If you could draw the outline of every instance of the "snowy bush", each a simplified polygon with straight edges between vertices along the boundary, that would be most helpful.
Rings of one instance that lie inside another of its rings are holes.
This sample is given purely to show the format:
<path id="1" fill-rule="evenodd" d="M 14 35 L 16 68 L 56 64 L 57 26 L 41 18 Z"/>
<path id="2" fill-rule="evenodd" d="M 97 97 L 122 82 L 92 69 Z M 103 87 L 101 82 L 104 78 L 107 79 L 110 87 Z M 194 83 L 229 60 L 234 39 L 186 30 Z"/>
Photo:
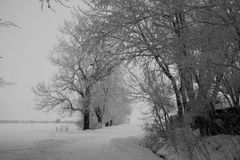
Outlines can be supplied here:
<path id="1" fill-rule="evenodd" d="M 158 146 L 156 146 L 156 142 L 153 146 L 151 146 L 159 156 L 164 158 L 168 160 L 205 160 L 240 160 L 240 136 L 225 135 L 221 135 L 205 137 L 200 136 L 199 132 L 194 132 L 187 126 L 183 126 L 185 127 L 173 128 L 169 131 L 169 135 L 168 140 L 163 143 L 158 143 Z"/>

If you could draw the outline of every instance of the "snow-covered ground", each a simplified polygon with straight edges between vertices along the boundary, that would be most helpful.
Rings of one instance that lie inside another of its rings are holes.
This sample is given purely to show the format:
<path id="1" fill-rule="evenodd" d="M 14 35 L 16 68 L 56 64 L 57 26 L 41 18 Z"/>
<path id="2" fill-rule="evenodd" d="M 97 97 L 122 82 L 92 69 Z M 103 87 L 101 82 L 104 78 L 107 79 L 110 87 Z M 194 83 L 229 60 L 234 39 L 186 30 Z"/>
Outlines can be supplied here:
<path id="1" fill-rule="evenodd" d="M 220 135 L 200 137 L 195 135 L 192 133 L 184 129 L 180 129 L 170 138 L 172 139 L 171 143 L 163 143 L 163 141 L 159 143 L 158 147 L 159 147 L 156 151 L 160 158 L 161 157 L 166 160 L 240 160 L 240 136 L 238 135 Z"/>
<path id="2" fill-rule="evenodd" d="M 160 158 L 147 149 L 143 148 L 138 145 L 139 139 L 143 133 L 142 129 L 137 125 L 129 124 L 125 124 L 118 126 L 108 127 L 103 129 L 82 131 L 77 129 L 75 126 L 69 126 L 69 131 L 56 132 L 56 128 L 61 128 L 60 124 L 0 124 L 0 160 L 158 160 Z"/>

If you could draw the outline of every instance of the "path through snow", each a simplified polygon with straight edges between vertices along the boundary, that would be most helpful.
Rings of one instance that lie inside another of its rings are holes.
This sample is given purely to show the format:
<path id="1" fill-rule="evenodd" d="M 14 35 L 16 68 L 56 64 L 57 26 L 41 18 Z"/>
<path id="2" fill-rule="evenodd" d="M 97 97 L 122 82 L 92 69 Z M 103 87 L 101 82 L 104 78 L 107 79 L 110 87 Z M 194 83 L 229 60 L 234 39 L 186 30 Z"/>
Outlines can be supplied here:
<path id="1" fill-rule="evenodd" d="M 29 136 L 28 143 L 23 143 L 20 141 L 18 141 L 22 143 L 13 143 L 9 145 L 5 142 L 5 145 L 1 144 L 5 141 L 0 141 L 0 160 L 159 160 L 159 157 L 158 157 L 150 151 L 137 145 L 137 136 L 142 136 L 142 131 L 139 126 L 125 124 L 123 125 L 110 127 L 96 130 L 78 131 L 73 131 L 61 133 L 56 132 L 50 136 L 42 137 L 40 140 L 35 138 L 31 141 L 31 133 Z"/>

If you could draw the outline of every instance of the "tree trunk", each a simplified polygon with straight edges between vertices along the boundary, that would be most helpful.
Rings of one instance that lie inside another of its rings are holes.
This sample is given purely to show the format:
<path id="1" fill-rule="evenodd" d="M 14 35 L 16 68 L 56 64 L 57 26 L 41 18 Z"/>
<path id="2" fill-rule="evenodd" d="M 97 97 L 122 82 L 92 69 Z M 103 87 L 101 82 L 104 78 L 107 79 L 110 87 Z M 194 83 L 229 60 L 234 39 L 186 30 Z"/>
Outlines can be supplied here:
<path id="1" fill-rule="evenodd" d="M 98 117 L 97 115 L 98 123 L 102 124 L 102 119 L 99 115 Z"/>
<path id="2" fill-rule="evenodd" d="M 83 121 L 84 120 L 83 130 L 90 129 L 90 110 L 89 106 L 90 108 L 91 95 L 90 93 L 91 85 L 87 86 L 89 87 L 86 87 L 85 97 L 83 98 L 85 98 L 83 104 L 84 108 L 83 119 L 84 117 Z"/>
<path id="3" fill-rule="evenodd" d="M 95 112 L 97 119 L 98 123 L 99 123 L 103 124 L 102 123 L 103 112 L 100 107 L 96 107 L 98 108 L 95 108 Z M 104 108 L 104 107 L 103 106 L 103 108 Z"/>
<path id="4" fill-rule="evenodd" d="M 167 77 L 168 77 L 172 84 L 176 98 L 177 107 L 178 111 L 177 110 L 178 114 L 178 115 L 181 119 L 183 115 L 183 108 L 181 98 L 181 94 L 179 88 L 178 88 L 176 80 L 174 76 L 172 75 L 167 67 L 167 65 L 162 64 L 162 63 L 158 58 L 158 56 L 154 56 L 155 59 L 159 66 Z"/>
<path id="5" fill-rule="evenodd" d="M 100 114 L 96 113 L 98 123 L 101 123 L 102 125 L 102 116 Z"/>
<path id="6" fill-rule="evenodd" d="M 90 112 L 88 111 L 87 110 L 84 114 L 83 121 L 84 119 L 83 130 L 90 129 Z"/>

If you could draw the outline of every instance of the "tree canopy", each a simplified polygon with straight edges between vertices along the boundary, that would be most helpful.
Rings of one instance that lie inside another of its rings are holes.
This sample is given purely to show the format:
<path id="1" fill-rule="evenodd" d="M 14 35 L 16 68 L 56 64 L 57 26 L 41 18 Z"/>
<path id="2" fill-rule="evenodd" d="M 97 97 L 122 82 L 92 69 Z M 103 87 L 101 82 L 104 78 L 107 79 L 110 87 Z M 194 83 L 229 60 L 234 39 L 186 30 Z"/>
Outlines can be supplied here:
<path id="1" fill-rule="evenodd" d="M 87 64 L 85 69 L 92 65 L 91 74 L 91 82 L 95 83 L 107 76 L 121 63 L 127 66 L 132 65 L 137 65 L 140 67 L 141 77 L 132 72 L 131 73 L 136 82 L 134 95 L 138 98 L 145 100 L 153 106 L 153 110 L 160 109 L 160 116 L 164 115 L 165 111 L 175 109 L 181 120 L 188 114 L 192 115 L 200 114 L 207 116 L 209 111 L 213 113 L 218 106 L 233 107 L 239 107 L 240 103 L 239 99 L 240 95 L 239 83 L 240 67 L 240 47 L 239 12 L 240 6 L 238 2 L 233 0 L 222 0 L 218 1 L 212 0 L 172 0 L 168 1 L 164 0 L 133 0 L 129 1 L 119 0 L 85 0 L 84 2 L 90 8 L 86 11 L 76 9 L 74 13 L 76 17 L 75 25 L 66 21 L 64 33 L 70 34 L 72 38 L 61 42 L 60 50 L 64 46 L 64 50 L 74 52 L 80 51 L 90 57 L 82 61 Z M 98 93 L 104 94 L 104 84 L 102 90 Z M 66 45 L 69 41 L 71 46 Z M 66 59 L 70 58 L 64 54 Z M 75 64 L 72 61 L 68 64 Z"/>
<path id="2" fill-rule="evenodd" d="M 63 112 L 67 111 L 71 113 L 75 111 L 81 112 L 84 118 L 84 129 L 89 129 L 90 125 L 90 119 L 91 105 L 93 97 L 93 91 L 94 87 L 111 75 L 115 68 L 118 67 L 121 62 L 121 58 L 108 54 L 111 52 L 108 47 L 97 44 L 93 45 L 91 40 L 92 34 L 91 30 L 92 24 L 87 18 L 77 13 L 74 15 L 75 21 L 66 21 L 60 30 L 63 35 L 63 37 L 59 39 L 59 44 L 54 49 L 50 56 L 50 60 L 52 64 L 58 67 L 58 71 L 54 75 L 50 84 L 46 86 L 44 82 L 38 84 L 33 90 L 36 95 L 36 102 L 37 108 L 49 111 L 58 108 L 58 111 Z M 119 83 L 117 81 L 111 83 Z"/>

